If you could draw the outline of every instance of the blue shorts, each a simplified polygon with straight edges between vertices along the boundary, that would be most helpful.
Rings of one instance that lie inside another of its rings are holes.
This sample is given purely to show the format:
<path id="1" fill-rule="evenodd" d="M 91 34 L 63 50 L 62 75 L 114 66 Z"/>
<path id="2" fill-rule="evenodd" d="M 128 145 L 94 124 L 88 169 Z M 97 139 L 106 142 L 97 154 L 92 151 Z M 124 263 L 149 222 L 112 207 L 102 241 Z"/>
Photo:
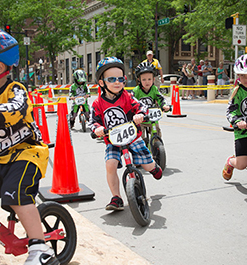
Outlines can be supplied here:
<path id="1" fill-rule="evenodd" d="M 1 205 L 3 209 L 10 211 L 9 205 L 26 205 L 35 203 L 35 196 L 37 195 L 39 186 L 39 181 L 41 177 L 41 173 L 39 169 L 36 165 L 31 162 L 27 161 L 19 161 L 11 163 L 5 164 L 0 164 L 0 191 Z"/>
<path id="2" fill-rule="evenodd" d="M 149 150 L 146 146 L 144 141 L 143 141 L 141 137 L 139 137 L 136 141 L 129 145 L 129 151 L 131 152 L 133 160 L 133 163 L 137 165 L 144 164 L 149 164 L 153 162 L 155 162 L 154 161 L 151 154 Z M 114 146 L 112 144 L 108 144 L 106 147 L 105 154 L 105 161 L 109 160 L 110 159 L 115 159 L 119 161 L 121 165 L 120 164 L 119 168 L 122 167 L 121 157 L 122 153 L 121 152 L 120 147 Z"/>

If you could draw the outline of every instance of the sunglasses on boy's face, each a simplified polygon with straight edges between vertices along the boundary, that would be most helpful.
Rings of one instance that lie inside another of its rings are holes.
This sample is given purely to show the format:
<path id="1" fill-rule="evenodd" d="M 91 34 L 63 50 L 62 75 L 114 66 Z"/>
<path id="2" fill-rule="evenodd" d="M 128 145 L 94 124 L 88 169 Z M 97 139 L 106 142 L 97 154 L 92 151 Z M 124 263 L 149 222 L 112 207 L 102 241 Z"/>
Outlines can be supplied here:
<path id="1" fill-rule="evenodd" d="M 121 83 L 122 83 L 126 80 L 125 79 L 124 77 L 108 77 L 103 79 L 105 80 L 103 81 L 106 81 L 110 83 L 115 83 L 117 81 Z"/>

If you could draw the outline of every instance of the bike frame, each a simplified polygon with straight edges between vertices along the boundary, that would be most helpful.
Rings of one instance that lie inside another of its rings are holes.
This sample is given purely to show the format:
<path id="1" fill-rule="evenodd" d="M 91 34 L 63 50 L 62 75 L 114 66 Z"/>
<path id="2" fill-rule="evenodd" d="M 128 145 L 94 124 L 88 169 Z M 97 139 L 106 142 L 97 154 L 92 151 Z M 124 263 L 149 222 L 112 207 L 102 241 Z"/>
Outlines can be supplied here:
<path id="1" fill-rule="evenodd" d="M 148 129 L 150 128 L 146 128 L 146 134 L 148 141 L 148 147 L 153 154 L 153 152 L 154 140 L 157 139 L 163 144 L 164 144 L 162 139 L 158 136 L 156 127 L 156 123 L 155 121 L 151 121 L 146 123 L 147 124 L 151 124 L 151 128 L 150 137 L 149 134 Z"/>
<path id="2" fill-rule="evenodd" d="M 19 238 L 14 234 L 15 226 L 15 225 L 18 221 L 18 219 L 16 218 L 14 213 L 10 213 L 10 215 L 8 218 L 8 228 L 2 224 L 0 221 L 0 244 L 4 246 L 5 248 L 5 254 L 12 254 L 15 256 L 21 255 L 27 253 L 28 249 L 27 247 L 29 239 L 28 237 L 24 238 Z M 55 240 L 60 240 L 64 238 L 64 234 L 63 229 L 58 229 L 48 233 L 44 233 L 45 239 L 46 241 Z"/>

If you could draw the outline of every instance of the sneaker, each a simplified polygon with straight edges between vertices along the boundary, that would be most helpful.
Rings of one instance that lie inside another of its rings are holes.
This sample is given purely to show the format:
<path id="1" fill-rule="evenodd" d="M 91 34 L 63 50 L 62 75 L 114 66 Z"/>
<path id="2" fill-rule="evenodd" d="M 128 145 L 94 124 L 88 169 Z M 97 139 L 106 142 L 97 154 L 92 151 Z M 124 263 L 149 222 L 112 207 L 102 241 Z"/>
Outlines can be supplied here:
<path id="1" fill-rule="evenodd" d="M 222 175 L 225 180 L 229 181 L 231 179 L 233 172 L 234 167 L 229 164 L 229 160 L 233 157 L 235 156 L 232 156 L 228 158 L 223 170 Z"/>
<path id="2" fill-rule="evenodd" d="M 29 255 L 24 264 L 25 265 L 58 265 L 60 264 L 58 260 L 55 256 L 53 249 L 51 248 L 47 245 L 42 243 L 43 244 L 35 244 L 30 246 L 28 251 Z"/>
<path id="3" fill-rule="evenodd" d="M 115 210 L 119 211 L 120 210 L 124 210 L 123 200 L 119 197 L 118 196 L 114 196 L 113 198 L 112 196 L 111 202 L 107 205 L 106 205 L 105 209 L 108 210 L 112 210 L 116 211 Z"/>

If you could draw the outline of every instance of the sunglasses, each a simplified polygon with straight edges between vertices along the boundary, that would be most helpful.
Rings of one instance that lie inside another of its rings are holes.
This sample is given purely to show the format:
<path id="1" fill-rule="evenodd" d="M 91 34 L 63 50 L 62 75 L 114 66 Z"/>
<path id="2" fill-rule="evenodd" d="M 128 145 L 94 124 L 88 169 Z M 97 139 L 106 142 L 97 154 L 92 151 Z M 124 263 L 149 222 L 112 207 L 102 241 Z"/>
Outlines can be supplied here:
<path id="1" fill-rule="evenodd" d="M 108 77 L 103 79 L 105 80 L 103 81 L 106 81 L 110 83 L 115 83 L 117 81 L 121 83 L 125 82 L 125 78 L 123 77 Z"/>

